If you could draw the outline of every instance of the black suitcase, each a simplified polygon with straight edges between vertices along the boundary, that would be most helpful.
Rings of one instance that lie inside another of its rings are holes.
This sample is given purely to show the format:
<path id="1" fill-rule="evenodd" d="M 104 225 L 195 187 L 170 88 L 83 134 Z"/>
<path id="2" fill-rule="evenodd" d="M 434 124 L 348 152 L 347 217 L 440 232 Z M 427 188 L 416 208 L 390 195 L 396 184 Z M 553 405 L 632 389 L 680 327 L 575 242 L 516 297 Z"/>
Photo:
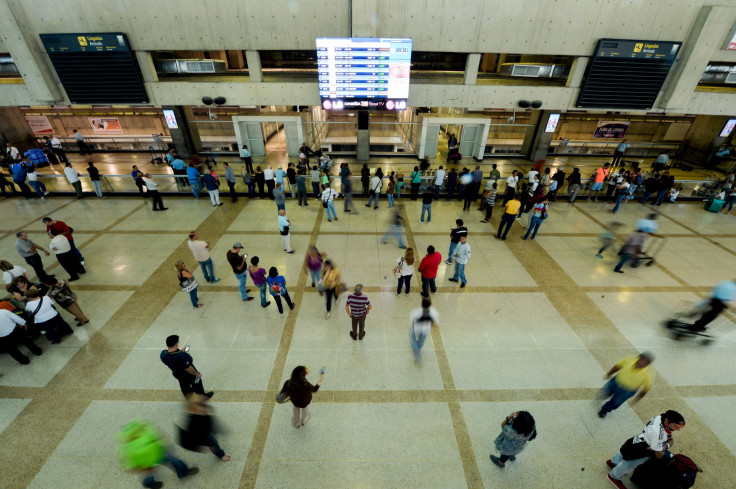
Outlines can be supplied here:
<path id="1" fill-rule="evenodd" d="M 697 474 L 703 471 L 688 457 L 682 454 L 678 454 L 665 461 L 652 456 L 648 461 L 636 468 L 630 480 L 643 489 L 689 489 L 694 485 Z"/>

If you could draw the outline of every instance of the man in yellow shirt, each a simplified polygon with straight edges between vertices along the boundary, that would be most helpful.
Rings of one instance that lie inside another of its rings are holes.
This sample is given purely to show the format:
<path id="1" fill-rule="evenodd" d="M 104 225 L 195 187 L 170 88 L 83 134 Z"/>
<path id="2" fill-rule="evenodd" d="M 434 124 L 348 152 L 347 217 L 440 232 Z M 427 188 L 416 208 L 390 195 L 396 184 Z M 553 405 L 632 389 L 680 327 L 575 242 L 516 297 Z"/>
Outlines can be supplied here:
<path id="1" fill-rule="evenodd" d="M 650 367 L 653 357 L 651 353 L 644 352 L 636 356 L 629 356 L 622 359 L 606 374 L 605 379 L 609 379 L 602 389 L 603 398 L 610 398 L 601 408 L 598 414 L 599 418 L 604 418 L 608 413 L 616 409 L 627 400 L 636 394 L 632 404 L 642 399 L 651 388 L 653 377 Z"/>
<path id="2" fill-rule="evenodd" d="M 511 226 L 516 219 L 521 203 L 519 199 L 519 193 L 515 193 L 513 200 L 509 200 L 505 205 L 505 212 L 502 217 L 499 226 L 496 237 L 502 240 L 506 240 L 506 236 Z M 504 226 L 506 230 L 503 230 Z"/>

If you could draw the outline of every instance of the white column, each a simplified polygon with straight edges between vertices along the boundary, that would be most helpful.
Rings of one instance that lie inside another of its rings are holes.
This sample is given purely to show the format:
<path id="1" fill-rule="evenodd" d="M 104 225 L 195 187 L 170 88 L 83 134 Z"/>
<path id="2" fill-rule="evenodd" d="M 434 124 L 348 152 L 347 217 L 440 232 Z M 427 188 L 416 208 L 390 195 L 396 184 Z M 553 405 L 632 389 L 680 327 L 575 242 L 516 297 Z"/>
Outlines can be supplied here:
<path id="1" fill-rule="evenodd" d="M 479 53 L 468 53 L 466 60 L 466 66 L 464 74 L 464 85 L 475 85 L 476 83 L 480 60 L 481 54 Z"/>
<path id="2" fill-rule="evenodd" d="M 246 58 L 248 70 L 251 82 L 263 82 L 263 75 L 259 52 L 257 51 L 252 51 L 248 50 L 246 53 Z"/>

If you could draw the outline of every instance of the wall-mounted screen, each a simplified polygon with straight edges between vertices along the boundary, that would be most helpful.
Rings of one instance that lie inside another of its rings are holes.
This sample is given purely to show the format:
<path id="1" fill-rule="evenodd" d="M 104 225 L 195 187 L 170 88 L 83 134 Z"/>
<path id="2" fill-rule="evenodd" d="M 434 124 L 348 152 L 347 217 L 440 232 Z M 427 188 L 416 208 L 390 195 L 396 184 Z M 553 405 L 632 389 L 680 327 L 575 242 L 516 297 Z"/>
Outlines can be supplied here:
<path id="1" fill-rule="evenodd" d="M 175 115 L 174 110 L 168 109 L 164 109 L 163 112 L 167 125 L 169 129 L 178 129 L 178 122 Z"/>
<path id="2" fill-rule="evenodd" d="M 324 110 L 366 109 L 379 110 L 402 110 L 407 108 L 412 45 L 412 40 L 407 38 L 316 38 L 320 96 Z"/>
<path id="3" fill-rule="evenodd" d="M 730 136 L 736 126 L 736 119 L 729 119 L 724 126 L 719 136 L 720 137 L 726 137 Z"/>
<path id="4" fill-rule="evenodd" d="M 545 133 L 553 133 L 555 132 L 559 122 L 560 117 L 560 113 L 554 113 L 549 116 L 545 129 Z"/>

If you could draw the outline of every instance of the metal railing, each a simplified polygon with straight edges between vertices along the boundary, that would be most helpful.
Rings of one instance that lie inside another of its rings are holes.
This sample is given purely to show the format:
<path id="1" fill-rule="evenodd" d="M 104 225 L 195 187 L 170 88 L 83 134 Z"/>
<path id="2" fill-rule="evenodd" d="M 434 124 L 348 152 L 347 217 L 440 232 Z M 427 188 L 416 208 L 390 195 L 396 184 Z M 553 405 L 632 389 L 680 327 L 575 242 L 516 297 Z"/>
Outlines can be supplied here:
<path id="1" fill-rule="evenodd" d="M 706 199 L 720 189 L 722 179 L 712 176 L 704 180 L 675 180 L 675 187 L 681 190 L 677 200 L 697 200 Z M 154 174 L 150 177 L 156 181 L 160 193 L 164 195 L 192 195 L 192 188 L 186 175 L 162 174 Z M 123 195 L 138 194 L 139 190 L 130 174 L 100 175 L 104 194 L 125 196 Z M 64 175 L 38 173 L 39 180 L 43 182 L 52 194 L 74 194 L 75 190 Z M 422 173 L 420 191 L 422 192 L 428 187 L 434 187 L 435 178 L 434 171 Z M 79 174 L 83 190 L 87 194 L 94 195 L 93 185 L 88 175 Z M 240 175 L 237 175 L 235 188 L 238 195 L 246 196 L 250 191 Z M 354 196 L 363 195 L 361 177 L 352 176 L 351 181 Z M 340 175 L 332 175 L 329 178 L 331 187 L 343 193 Z M 592 181 L 588 179 L 582 179 L 578 195 L 580 197 L 589 192 Z M 400 192 L 406 194 L 410 193 L 411 183 L 410 176 L 404 176 L 404 185 Z M 499 194 L 504 194 L 506 190 L 506 178 L 502 178 L 496 182 Z M 220 193 L 228 193 L 229 189 L 223 175 L 220 175 Z M 646 193 L 643 184 L 636 188 L 634 196 L 639 197 Z M 308 194 L 312 195 L 311 177 L 306 175 L 306 189 Z M 556 195 L 560 196 L 567 195 L 569 187 L 566 182 Z M 288 195 L 292 190 L 287 178 L 284 178 L 284 190 Z M 442 194 L 447 194 L 447 178 L 439 189 Z M 383 177 L 384 183 L 381 192 L 385 192 L 389 178 Z M 484 188 L 487 178 L 483 179 L 480 191 Z M 454 192 L 456 196 L 460 186 L 459 181 Z M 605 194 L 607 183 L 601 193 Z M 259 188 L 254 185 L 256 195 Z M 524 182 L 522 178 L 517 188 Z M 202 189 L 202 194 L 206 195 L 206 190 Z"/>
<path id="2" fill-rule="evenodd" d="M 602 141 L 573 141 L 555 140 L 550 143 L 548 154 L 550 156 L 605 156 L 612 155 L 620 141 L 614 141 L 610 142 Z M 663 152 L 669 153 L 675 151 L 679 148 L 680 143 L 654 142 L 649 143 L 645 142 L 635 142 L 626 154 L 626 158 L 647 157 L 655 157 Z"/>
<path id="3" fill-rule="evenodd" d="M 102 135 L 100 136 L 86 136 L 84 140 L 92 150 L 113 152 L 130 151 L 147 152 L 152 150 L 166 153 L 172 140 L 169 136 L 137 136 L 126 136 Z M 75 138 L 71 137 L 58 137 L 61 143 L 62 147 L 65 151 L 74 152 L 79 151 Z M 38 147 L 45 148 L 45 140 L 41 137 L 36 137 Z"/>

